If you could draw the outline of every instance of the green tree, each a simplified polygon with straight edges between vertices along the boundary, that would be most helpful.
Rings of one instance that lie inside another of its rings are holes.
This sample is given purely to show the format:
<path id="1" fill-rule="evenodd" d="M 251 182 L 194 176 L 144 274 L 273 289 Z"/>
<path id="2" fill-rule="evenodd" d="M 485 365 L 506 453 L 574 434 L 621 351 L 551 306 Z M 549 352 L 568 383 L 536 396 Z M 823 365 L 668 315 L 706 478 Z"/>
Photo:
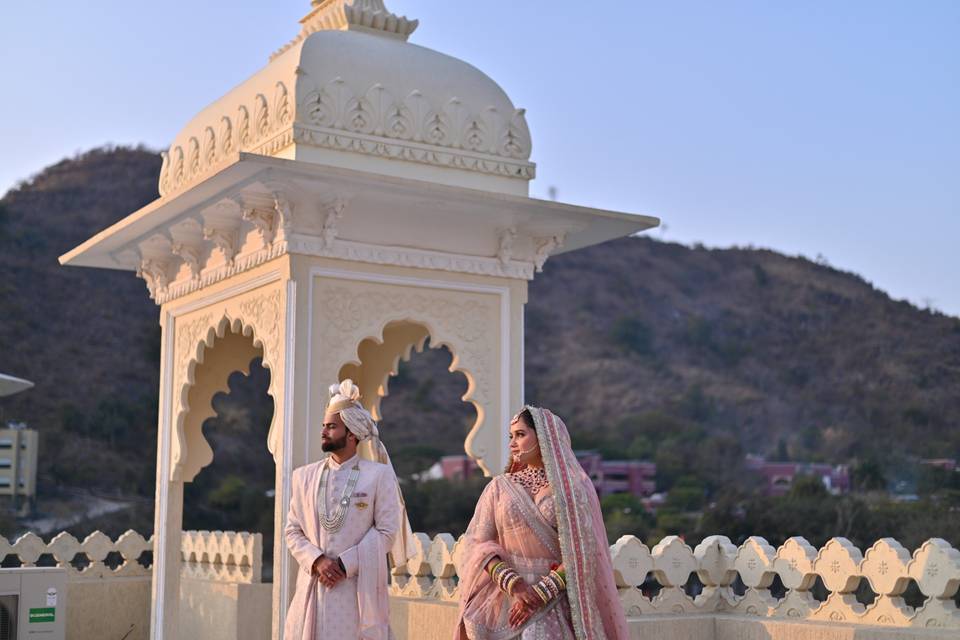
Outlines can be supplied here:
<path id="1" fill-rule="evenodd" d="M 633 353 L 646 356 L 653 354 L 653 332 L 650 326 L 633 314 L 619 317 L 615 322 L 611 330 L 611 337 L 614 343 Z"/>
<path id="2" fill-rule="evenodd" d="M 624 535 L 634 535 L 643 541 L 648 537 L 653 525 L 653 518 L 646 510 L 642 503 L 633 495 L 624 493 L 605 496 L 601 501 L 601 509 L 608 538 L 611 544 Z"/>

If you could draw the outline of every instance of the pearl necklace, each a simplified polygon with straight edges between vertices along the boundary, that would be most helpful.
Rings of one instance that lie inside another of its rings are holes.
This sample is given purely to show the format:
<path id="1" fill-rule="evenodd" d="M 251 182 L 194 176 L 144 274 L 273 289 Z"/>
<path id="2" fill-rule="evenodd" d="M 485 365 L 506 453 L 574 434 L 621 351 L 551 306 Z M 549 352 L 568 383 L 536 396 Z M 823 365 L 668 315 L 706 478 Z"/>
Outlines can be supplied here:
<path id="1" fill-rule="evenodd" d="M 355 463 L 351 469 L 347 484 L 332 516 L 328 512 L 327 498 L 329 465 L 325 464 L 321 473 L 319 493 L 319 499 L 322 505 L 320 516 L 321 525 L 326 531 L 337 532 L 342 528 L 348 510 L 349 502 L 357 483 L 359 475 L 359 464 Z"/>

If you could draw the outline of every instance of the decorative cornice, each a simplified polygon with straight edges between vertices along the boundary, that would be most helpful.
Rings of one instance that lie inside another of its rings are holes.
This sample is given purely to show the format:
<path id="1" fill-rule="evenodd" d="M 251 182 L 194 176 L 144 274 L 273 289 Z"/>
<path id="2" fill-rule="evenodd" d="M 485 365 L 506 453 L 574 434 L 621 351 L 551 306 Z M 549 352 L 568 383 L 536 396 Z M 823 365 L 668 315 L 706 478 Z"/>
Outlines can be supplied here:
<path id="1" fill-rule="evenodd" d="M 235 275 L 252 269 L 287 253 L 287 243 L 276 243 L 264 247 L 256 251 L 235 258 L 232 265 L 227 264 L 202 272 L 199 278 L 173 282 L 162 288 L 151 289 L 151 296 L 157 304 L 163 304 L 189 294 Z M 151 285 L 147 279 L 148 290 Z M 143 276 L 138 271 L 138 276 Z"/>
<path id="2" fill-rule="evenodd" d="M 534 265 L 529 262 L 510 259 L 504 262 L 497 258 L 456 255 L 441 252 L 374 245 L 337 239 L 329 245 L 326 237 L 292 234 L 286 241 L 269 244 L 258 250 L 234 258 L 233 262 L 202 271 L 198 277 L 172 282 L 167 279 L 161 287 L 153 269 L 161 269 L 154 261 L 149 261 L 151 269 L 144 268 L 137 272 L 146 282 L 156 303 L 163 304 L 259 266 L 282 255 L 297 254 L 340 259 L 375 264 L 417 268 L 528 280 L 532 280 L 534 276 Z"/>
<path id="3" fill-rule="evenodd" d="M 295 236 L 291 239 L 289 251 L 293 253 L 385 265 L 408 267 L 529 280 L 533 280 L 534 268 L 533 263 L 517 260 L 511 260 L 505 265 L 496 258 L 450 254 L 443 252 L 377 245 L 341 240 L 337 240 L 332 248 L 326 249 L 321 239 L 308 236 Z"/>

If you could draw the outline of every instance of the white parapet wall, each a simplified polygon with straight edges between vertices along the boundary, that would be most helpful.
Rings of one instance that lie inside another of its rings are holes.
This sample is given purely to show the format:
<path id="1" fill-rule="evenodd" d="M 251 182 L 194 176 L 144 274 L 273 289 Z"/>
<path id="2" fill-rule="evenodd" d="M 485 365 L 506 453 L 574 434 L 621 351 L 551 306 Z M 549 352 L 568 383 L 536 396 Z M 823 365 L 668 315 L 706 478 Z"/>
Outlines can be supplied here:
<path id="1" fill-rule="evenodd" d="M 151 588 L 151 568 L 138 562 L 144 553 L 152 550 L 152 538 L 148 540 L 134 531 L 128 531 L 114 541 L 98 530 L 86 537 L 82 542 L 64 531 L 46 543 L 33 533 L 24 534 L 12 544 L 0 536 L 0 561 L 15 555 L 23 567 L 36 567 L 42 556 L 49 556 L 43 564 L 49 564 L 50 559 L 67 572 L 67 613 L 66 640 L 80 640 L 110 638 L 123 638 L 127 640 L 147 640 L 149 636 L 149 608 Z"/>
<path id="2" fill-rule="evenodd" d="M 881 539 L 864 552 L 843 538 L 834 538 L 818 549 L 796 536 L 776 549 L 760 537 L 751 537 L 737 547 L 724 536 L 709 536 L 693 549 L 677 536 L 666 537 L 651 549 L 633 536 L 623 536 L 610 549 L 617 585 L 635 637 L 673 640 L 943 640 L 960 638 L 960 611 L 955 603 L 960 585 L 960 553 L 941 538 L 928 540 L 912 553 L 891 538 Z M 0 536 L 0 559 L 17 556 L 22 566 L 36 566 L 44 555 L 68 571 L 67 639 L 76 640 L 110 638 L 149 639 L 150 567 L 138 562 L 153 543 L 131 530 L 114 541 L 98 531 L 81 541 L 63 532 L 48 543 L 29 533 L 12 544 Z M 270 637 L 270 587 L 261 582 L 262 535 L 231 532 L 185 532 L 182 539 L 181 634 L 184 638 L 264 640 Z M 430 538 L 419 532 L 416 536 L 417 553 L 405 566 L 394 568 L 391 585 L 391 622 L 398 640 L 428 640 L 451 637 L 457 607 L 457 567 L 464 545 L 447 533 Z M 924 602 L 916 608 L 908 606 L 902 596 L 913 583 Z M 869 605 L 859 603 L 855 594 L 864 580 L 875 595 Z M 85 557 L 85 568 L 75 568 L 76 556 Z M 650 598 L 651 585 L 659 592 Z"/>
<path id="3" fill-rule="evenodd" d="M 181 541 L 180 630 L 181 637 L 209 640 L 268 640 L 271 636 L 271 605 L 272 585 L 261 583 L 262 553 L 262 533 L 207 531 L 183 531 Z"/>
<path id="4" fill-rule="evenodd" d="M 636 635 L 645 629 L 655 637 L 707 640 L 714 638 L 864 638 L 891 639 L 960 637 L 960 614 L 955 601 L 960 584 L 960 553 L 941 538 L 928 540 L 911 554 L 893 538 L 884 538 L 863 552 L 844 538 L 832 538 L 819 550 L 797 536 L 775 549 L 762 537 L 751 537 L 738 547 L 725 536 L 710 536 L 693 549 L 677 536 L 666 537 L 651 550 L 634 536 L 623 536 L 610 549 L 620 597 Z M 457 601 L 456 567 L 462 556 L 462 543 L 446 533 L 432 538 L 416 533 L 418 552 L 404 567 L 395 568 L 391 594 L 404 600 L 394 607 L 420 619 L 426 612 L 417 611 L 416 601 L 451 605 Z M 926 599 L 918 609 L 908 606 L 902 596 L 913 581 Z M 864 579 L 876 596 L 869 605 L 860 604 L 854 594 Z M 651 599 L 641 589 L 652 574 L 660 591 Z M 813 589 L 819 578 L 826 590 L 826 600 L 816 600 Z M 692 573 L 701 583 L 696 597 L 687 594 Z M 435 609 L 438 622 L 450 616 L 446 609 Z M 779 599 L 771 590 L 777 577 L 782 587 Z"/>

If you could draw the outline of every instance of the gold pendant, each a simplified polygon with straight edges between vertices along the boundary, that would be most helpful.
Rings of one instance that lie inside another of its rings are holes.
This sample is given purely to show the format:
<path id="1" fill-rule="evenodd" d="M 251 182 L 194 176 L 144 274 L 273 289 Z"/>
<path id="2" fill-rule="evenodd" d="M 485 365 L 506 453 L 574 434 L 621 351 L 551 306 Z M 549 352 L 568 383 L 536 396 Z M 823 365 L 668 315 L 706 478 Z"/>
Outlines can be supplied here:
<path id="1" fill-rule="evenodd" d="M 364 509 L 368 507 L 369 506 L 367 503 L 363 502 L 359 502 L 354 505 L 359 509 Z"/>

